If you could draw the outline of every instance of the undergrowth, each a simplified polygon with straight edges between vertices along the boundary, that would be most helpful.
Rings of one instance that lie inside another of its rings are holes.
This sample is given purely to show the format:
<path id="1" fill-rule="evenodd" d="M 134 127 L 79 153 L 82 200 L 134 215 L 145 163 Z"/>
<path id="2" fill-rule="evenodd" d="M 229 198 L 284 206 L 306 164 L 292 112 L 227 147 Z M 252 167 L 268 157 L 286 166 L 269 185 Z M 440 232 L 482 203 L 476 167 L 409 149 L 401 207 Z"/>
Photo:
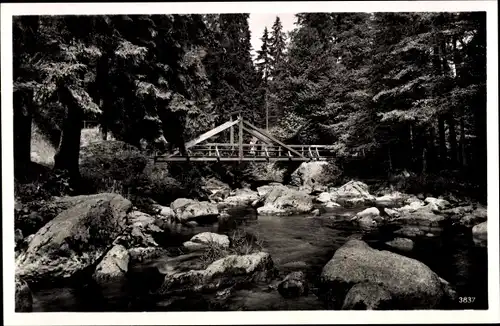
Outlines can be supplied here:
<path id="1" fill-rule="evenodd" d="M 215 242 L 210 242 L 207 246 L 200 258 L 202 261 L 204 266 L 206 267 L 215 261 L 230 255 L 246 255 L 262 251 L 263 247 L 263 241 L 257 236 L 238 229 L 233 231 L 229 236 L 230 242 L 229 248 L 222 247 L 222 246 Z"/>
<path id="2" fill-rule="evenodd" d="M 86 146 L 92 143 L 102 141 L 102 135 L 100 130 L 99 127 L 94 127 L 90 128 L 83 128 L 81 132 L 81 146 Z M 112 135 L 108 135 L 107 140 L 115 140 L 115 139 Z"/>

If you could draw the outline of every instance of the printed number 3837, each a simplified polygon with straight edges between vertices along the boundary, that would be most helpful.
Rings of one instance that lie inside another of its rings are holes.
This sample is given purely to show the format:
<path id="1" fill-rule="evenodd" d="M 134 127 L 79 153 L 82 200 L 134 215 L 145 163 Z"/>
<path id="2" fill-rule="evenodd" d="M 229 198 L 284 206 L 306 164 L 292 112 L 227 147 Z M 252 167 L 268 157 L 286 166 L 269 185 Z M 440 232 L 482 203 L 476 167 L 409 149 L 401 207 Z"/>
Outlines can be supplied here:
<path id="1" fill-rule="evenodd" d="M 459 303 L 473 303 L 475 301 L 475 297 L 459 297 Z"/>

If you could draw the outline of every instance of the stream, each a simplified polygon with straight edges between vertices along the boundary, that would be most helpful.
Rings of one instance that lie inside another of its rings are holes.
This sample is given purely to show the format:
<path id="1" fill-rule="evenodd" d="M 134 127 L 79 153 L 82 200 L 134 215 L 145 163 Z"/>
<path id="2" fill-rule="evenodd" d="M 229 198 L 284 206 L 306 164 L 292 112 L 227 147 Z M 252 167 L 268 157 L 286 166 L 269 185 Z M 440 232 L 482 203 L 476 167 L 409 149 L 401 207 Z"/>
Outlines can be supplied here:
<path id="1" fill-rule="evenodd" d="M 487 297 L 488 285 L 487 250 L 483 247 L 476 247 L 473 242 L 470 229 L 459 229 L 454 227 L 432 228 L 424 228 L 425 236 L 414 238 L 414 249 L 410 252 L 399 252 L 388 247 L 385 243 L 397 236 L 392 233 L 398 228 L 389 225 L 367 232 L 341 217 L 363 209 L 354 209 L 337 208 L 337 210 L 318 217 L 306 216 L 256 216 L 255 211 L 251 209 L 243 209 L 232 214 L 232 218 L 222 225 L 216 224 L 192 227 L 178 226 L 167 231 L 161 245 L 173 251 L 197 233 L 208 231 L 229 234 L 235 230 L 242 230 L 254 235 L 262 242 L 264 250 L 270 253 L 282 279 L 291 271 L 303 271 L 307 275 L 311 290 L 307 296 L 285 299 L 273 288 L 266 284 L 255 284 L 226 293 L 198 294 L 180 298 L 156 299 L 148 293 L 161 284 L 161 276 L 154 272 L 156 264 L 161 263 L 162 257 L 150 262 L 134 263 L 129 266 L 129 279 L 127 284 L 112 284 L 105 289 L 97 289 L 90 284 L 79 284 L 75 286 L 33 289 L 33 311 L 37 312 L 160 311 L 180 311 L 295 310 L 319 310 L 326 309 L 326 305 L 315 294 L 322 268 L 332 257 L 336 250 L 351 238 L 363 239 L 373 248 L 390 250 L 421 261 L 456 288 L 458 296 L 475 297 L 474 303 L 465 305 L 456 302 L 446 309 L 488 309 Z"/>

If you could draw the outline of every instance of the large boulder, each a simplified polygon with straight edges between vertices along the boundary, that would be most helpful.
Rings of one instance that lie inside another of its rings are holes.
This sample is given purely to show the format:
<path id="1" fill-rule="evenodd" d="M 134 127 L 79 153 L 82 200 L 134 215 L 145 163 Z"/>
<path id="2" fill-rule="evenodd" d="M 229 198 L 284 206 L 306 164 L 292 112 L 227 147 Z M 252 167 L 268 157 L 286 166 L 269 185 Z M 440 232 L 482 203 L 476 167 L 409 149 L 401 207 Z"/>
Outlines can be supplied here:
<path id="1" fill-rule="evenodd" d="M 238 189 L 234 191 L 231 195 L 224 200 L 224 203 L 226 203 L 230 206 L 243 206 L 250 205 L 255 201 L 259 199 L 259 195 L 258 192 L 250 190 L 250 189 L 245 188 L 243 189 Z"/>
<path id="2" fill-rule="evenodd" d="M 258 214 L 263 215 L 289 215 L 307 213 L 313 209 L 313 205 L 312 198 L 307 193 L 284 186 L 274 186 L 266 195 L 263 206 L 257 209 Z"/>
<path id="3" fill-rule="evenodd" d="M 472 233 L 474 242 L 478 245 L 482 245 L 483 246 L 486 244 L 487 240 L 487 222 L 484 222 L 477 225 L 475 225 L 472 229 Z"/>
<path id="4" fill-rule="evenodd" d="M 487 207 L 481 206 L 481 205 L 477 207 L 472 214 L 476 216 L 478 218 L 486 220 L 487 218 L 488 213 L 487 211 Z"/>
<path id="5" fill-rule="evenodd" d="M 257 188 L 257 192 L 260 198 L 261 197 L 266 197 L 275 187 L 280 186 L 284 186 L 281 184 L 275 183 L 277 184 L 272 184 L 261 186 Z"/>
<path id="6" fill-rule="evenodd" d="M 404 201 L 402 202 L 406 205 L 408 205 L 415 202 L 421 204 L 421 206 L 425 205 L 425 203 L 418 197 L 414 195 L 407 195 Z"/>
<path id="7" fill-rule="evenodd" d="M 402 236 L 407 237 L 413 238 L 423 236 L 425 235 L 425 232 L 421 229 L 419 227 L 413 226 L 406 226 L 394 231 L 394 234 Z"/>
<path id="8" fill-rule="evenodd" d="M 364 216 L 358 219 L 357 220 L 358 225 L 363 229 L 368 230 L 375 228 L 378 226 L 377 221 L 375 221 L 372 217 L 368 216 Z"/>
<path id="9" fill-rule="evenodd" d="M 440 211 L 445 209 L 449 207 L 450 205 L 450 204 L 447 200 L 443 199 L 440 199 L 432 197 L 428 197 L 423 201 L 427 204 L 432 206 L 434 210 L 438 210 Z"/>
<path id="10" fill-rule="evenodd" d="M 393 222 L 400 223 L 408 225 L 433 226 L 438 226 L 445 220 L 445 216 L 436 213 L 434 204 L 428 204 L 430 205 L 423 206 L 413 211 L 410 211 L 402 208 L 396 210 L 401 214 L 399 217 L 392 220 Z"/>
<path id="11" fill-rule="evenodd" d="M 392 297 L 390 293 L 381 286 L 370 283 L 357 283 L 350 289 L 345 298 L 343 303 L 342 310 L 389 310 Z"/>
<path id="12" fill-rule="evenodd" d="M 132 207 L 131 202 L 117 194 L 105 193 L 93 196 L 64 211 L 38 231 L 33 238 L 26 251 L 17 258 L 16 262 L 18 274 L 29 282 L 41 279 L 50 279 L 67 278 L 95 263 L 107 250 L 111 245 L 116 237 L 126 228 L 127 213 Z"/>
<path id="13" fill-rule="evenodd" d="M 474 210 L 470 211 L 466 211 L 461 217 L 459 214 L 458 219 L 459 217 L 458 223 L 466 227 L 472 227 L 476 225 L 486 221 L 487 219 L 487 209 L 484 207 L 479 207 Z M 455 216 L 455 220 L 456 218 L 458 216 Z"/>
<path id="14" fill-rule="evenodd" d="M 222 288 L 227 288 L 237 284 L 264 281 L 270 280 L 275 274 L 274 265 L 270 255 L 264 252 L 253 253 L 255 254 L 243 255 L 232 255 L 219 259 L 212 263 L 205 269 L 190 270 L 185 272 L 181 272 L 169 269 L 162 271 L 166 274 L 164 282 L 160 292 L 165 295 L 169 295 L 193 292 L 199 292 L 216 291 Z"/>
<path id="15" fill-rule="evenodd" d="M 134 226 L 147 226 L 151 224 L 154 224 L 156 219 L 152 216 L 148 214 L 135 210 L 134 210 L 128 213 L 128 224 Z"/>
<path id="16" fill-rule="evenodd" d="M 151 215 L 135 210 L 128 214 L 128 225 L 126 231 L 117 238 L 114 243 L 123 245 L 127 248 L 139 247 L 158 246 L 158 245 L 154 239 L 155 234 L 161 234 L 165 231 L 162 228 L 169 222 L 169 218 L 164 215 L 151 216 Z M 161 210 L 164 210 L 168 207 L 165 207 Z"/>
<path id="17" fill-rule="evenodd" d="M 377 222 L 381 222 L 384 220 L 383 219 L 380 215 L 380 213 L 379 209 L 375 207 L 371 207 L 357 213 L 357 214 L 351 219 L 356 221 L 361 228 L 366 229 L 371 229 L 378 226 Z"/>
<path id="18" fill-rule="evenodd" d="M 411 213 L 415 212 L 425 206 L 424 205 L 423 201 L 417 200 L 419 201 L 413 201 L 408 203 L 404 206 L 399 208 L 395 208 L 396 211 L 403 213 Z"/>
<path id="19" fill-rule="evenodd" d="M 15 277 L 15 312 L 32 312 L 33 299 L 31 291 L 27 283 L 16 274 Z"/>
<path id="20" fill-rule="evenodd" d="M 188 241 L 184 242 L 183 246 L 189 250 L 197 250 L 204 249 L 210 245 L 216 245 L 222 248 L 229 248 L 230 241 L 228 236 L 210 232 L 204 232 L 198 234 L 194 236 Z"/>
<path id="21" fill-rule="evenodd" d="M 338 207 L 342 206 L 341 205 L 337 203 L 333 202 L 327 202 L 324 207 L 327 208 L 332 209 Z"/>
<path id="22" fill-rule="evenodd" d="M 32 234 L 28 236 L 23 239 L 23 244 L 25 247 L 26 248 L 28 247 L 30 243 L 33 239 L 35 236 L 35 234 Z"/>
<path id="23" fill-rule="evenodd" d="M 355 206 L 360 206 L 369 204 L 373 204 L 375 201 L 375 197 L 369 193 L 369 187 L 365 184 L 359 181 L 354 181 L 352 180 L 340 187 L 331 191 L 330 190 L 332 200 L 344 206 L 350 207 Z"/>
<path id="24" fill-rule="evenodd" d="M 397 192 L 392 192 L 379 197 L 375 198 L 375 202 L 378 206 L 389 207 L 394 207 L 401 206 L 404 202 L 407 197 L 406 195 L 396 191 Z"/>
<path id="25" fill-rule="evenodd" d="M 338 168 L 331 163 L 323 161 L 314 161 L 312 162 L 303 162 L 292 174 L 290 184 L 296 186 L 300 187 L 300 189 L 308 193 L 318 192 L 322 192 L 327 190 L 328 185 L 335 182 L 340 174 Z"/>
<path id="26" fill-rule="evenodd" d="M 469 214 L 473 212 L 475 208 L 471 205 L 467 205 L 465 206 L 459 206 L 442 210 L 441 213 L 448 216 L 453 220 L 458 220 L 460 219 L 467 214 Z"/>
<path id="27" fill-rule="evenodd" d="M 169 252 L 165 249 L 160 247 L 150 246 L 152 247 L 136 247 L 128 249 L 129 257 L 129 263 L 134 263 L 141 262 L 149 260 L 156 259 L 162 256 L 166 256 Z"/>
<path id="28" fill-rule="evenodd" d="M 402 251 L 412 251 L 414 246 L 414 242 L 410 239 L 404 238 L 396 238 L 392 240 L 385 243 L 387 245 L 392 248 Z"/>
<path id="29" fill-rule="evenodd" d="M 338 308 L 342 305 L 345 296 L 352 286 L 361 283 L 369 283 L 378 285 L 391 294 L 393 301 L 393 309 L 424 309 L 437 308 L 445 296 L 439 276 L 422 263 L 413 259 L 387 251 L 379 251 L 368 246 L 365 242 L 353 238 L 336 251 L 333 257 L 325 266 L 321 274 L 321 280 L 323 288 L 328 290 L 328 297 Z"/>
<path id="30" fill-rule="evenodd" d="M 54 197 L 49 200 L 40 200 L 29 203 L 23 207 L 23 210 L 15 214 L 15 226 L 21 230 L 24 235 L 33 234 L 42 228 L 46 224 L 62 212 L 83 202 L 96 198 L 101 198 L 103 194 L 94 194 L 92 195 L 66 196 L 62 197 Z"/>
<path id="31" fill-rule="evenodd" d="M 219 202 L 223 200 L 229 196 L 231 189 L 229 185 L 217 179 L 214 178 L 204 179 L 203 182 L 202 188 L 208 195 L 208 197 L 211 202 Z"/>
<path id="32" fill-rule="evenodd" d="M 175 218 L 175 214 L 171 208 L 169 207 L 156 204 L 152 206 L 156 209 L 157 215 L 159 215 L 161 219 L 164 219 L 169 220 L 173 218 Z"/>
<path id="33" fill-rule="evenodd" d="M 469 228 L 486 221 L 486 219 L 484 218 L 479 217 L 473 214 L 468 214 L 464 216 L 459 220 L 459 224 L 466 227 L 470 227 Z"/>
<path id="34" fill-rule="evenodd" d="M 219 215 L 219 212 L 216 204 L 208 202 L 200 202 L 192 199 L 180 198 L 171 203 L 171 208 L 174 212 L 176 217 L 179 222 L 187 222 L 193 220 L 201 220 L 215 218 Z"/>
<path id="35" fill-rule="evenodd" d="M 105 256 L 97 266 L 95 271 L 93 275 L 93 279 L 99 284 L 106 284 L 110 282 L 114 282 L 119 280 L 123 280 L 128 270 L 128 266 L 130 258 L 129 252 L 124 246 L 120 245 L 115 245 L 111 250 L 107 252 Z"/>
<path id="36" fill-rule="evenodd" d="M 358 218 L 369 217 L 376 220 L 376 219 L 380 217 L 380 212 L 378 208 L 374 207 L 371 207 L 357 213 L 356 216 Z"/>
<path id="37" fill-rule="evenodd" d="M 399 217 L 400 215 L 401 214 L 397 211 L 396 210 L 385 207 L 384 208 L 383 210 L 389 219 L 394 219 Z"/>
<path id="38" fill-rule="evenodd" d="M 328 192 L 322 192 L 316 197 L 316 201 L 322 203 L 328 203 L 332 201 L 332 197 L 330 193 Z"/>
<path id="39" fill-rule="evenodd" d="M 308 286 L 307 281 L 305 275 L 302 271 L 296 271 L 287 275 L 284 280 L 279 283 L 278 287 L 278 291 L 283 297 L 287 298 L 303 296 L 308 294 Z"/>

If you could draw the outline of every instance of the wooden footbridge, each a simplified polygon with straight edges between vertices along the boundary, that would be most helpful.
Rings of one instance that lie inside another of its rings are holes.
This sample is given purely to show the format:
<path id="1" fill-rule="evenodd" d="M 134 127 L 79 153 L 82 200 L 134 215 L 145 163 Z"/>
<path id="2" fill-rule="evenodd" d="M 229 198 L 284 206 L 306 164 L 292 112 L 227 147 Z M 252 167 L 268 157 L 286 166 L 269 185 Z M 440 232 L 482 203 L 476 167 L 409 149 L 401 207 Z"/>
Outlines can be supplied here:
<path id="1" fill-rule="evenodd" d="M 333 157 L 332 146 L 322 145 L 287 145 L 274 137 L 269 133 L 244 120 L 239 114 L 236 120 L 231 119 L 223 124 L 209 131 L 190 141 L 185 144 L 186 152 L 185 157 L 177 150 L 170 154 L 164 155 L 154 155 L 155 162 L 203 161 L 248 161 L 259 162 L 282 161 L 300 161 L 327 160 Z M 211 143 L 207 141 L 227 129 L 230 129 L 230 143 Z M 250 143 L 244 143 L 244 132 L 252 136 Z M 235 142 L 234 128 L 238 128 L 237 142 Z"/>

